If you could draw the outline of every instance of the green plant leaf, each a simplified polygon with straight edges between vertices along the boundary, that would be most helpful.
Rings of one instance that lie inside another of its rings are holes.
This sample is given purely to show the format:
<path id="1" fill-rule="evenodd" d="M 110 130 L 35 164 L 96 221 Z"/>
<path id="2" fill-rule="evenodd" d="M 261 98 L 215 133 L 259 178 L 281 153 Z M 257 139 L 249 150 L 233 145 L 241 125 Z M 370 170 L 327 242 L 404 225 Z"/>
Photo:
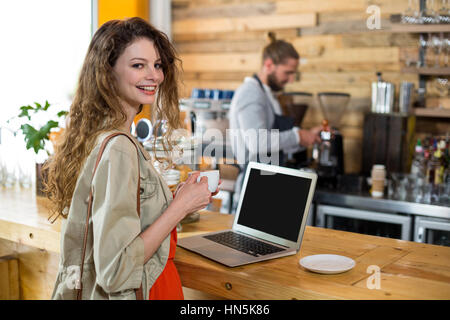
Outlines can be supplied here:
<path id="1" fill-rule="evenodd" d="M 21 125 L 21 127 L 20 127 L 24 135 L 27 136 L 34 134 L 34 133 L 38 131 L 32 126 L 28 124 L 23 124 L 25 125 Z"/>
<path id="2" fill-rule="evenodd" d="M 45 112 L 50 106 L 50 105 L 46 99 L 45 106 L 44 105 L 43 109 Z"/>
<path id="3" fill-rule="evenodd" d="M 53 128 L 58 127 L 58 122 L 51 120 L 49 120 L 39 131 L 39 136 L 41 139 L 45 139 L 48 140 L 50 131 Z"/>
<path id="4" fill-rule="evenodd" d="M 26 143 L 26 148 L 29 149 L 33 148 L 36 154 L 41 150 L 45 150 L 45 140 L 49 140 L 49 134 L 52 128 L 55 128 L 59 126 L 59 122 L 53 120 L 49 120 L 45 125 L 38 129 L 29 124 L 25 124 L 21 125 L 20 129 L 23 133 L 25 137 L 24 139 Z M 25 117 L 31 120 L 31 117 L 29 111 L 32 110 L 36 113 L 40 111 L 47 111 L 51 105 L 46 99 L 44 107 L 36 101 L 34 103 L 36 107 L 29 105 L 20 107 L 21 112 L 18 117 Z M 57 113 L 58 118 L 66 115 L 69 113 L 66 111 L 61 111 Z"/>
<path id="5" fill-rule="evenodd" d="M 35 112 L 36 112 L 42 109 L 42 108 L 41 104 L 40 104 L 36 102 L 34 102 L 36 106 L 35 110 L 34 108 Z"/>
<path id="6" fill-rule="evenodd" d="M 68 111 L 61 111 L 57 113 L 57 115 L 58 117 L 65 116 L 68 114 Z"/>
<path id="7" fill-rule="evenodd" d="M 20 117 L 27 117 L 30 121 L 31 119 L 31 118 L 28 112 L 30 110 L 34 110 L 34 108 L 28 105 L 29 106 L 24 106 L 20 107 L 21 113 L 17 116 Z"/>
<path id="8" fill-rule="evenodd" d="M 32 126 L 28 124 L 21 125 L 21 129 L 25 137 L 26 147 L 28 149 L 33 148 L 36 154 L 37 154 L 39 150 L 44 149 L 44 145 L 43 140 L 41 140 L 39 131 L 38 131 Z"/>

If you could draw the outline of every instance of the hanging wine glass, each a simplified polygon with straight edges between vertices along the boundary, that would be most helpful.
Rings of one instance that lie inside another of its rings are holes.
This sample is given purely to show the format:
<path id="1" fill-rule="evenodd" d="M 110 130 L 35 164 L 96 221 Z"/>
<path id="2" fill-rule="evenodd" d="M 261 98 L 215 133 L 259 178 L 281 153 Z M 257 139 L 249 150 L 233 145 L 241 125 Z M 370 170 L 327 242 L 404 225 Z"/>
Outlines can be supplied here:
<path id="1" fill-rule="evenodd" d="M 438 8 L 437 14 L 439 21 L 439 23 L 446 24 L 450 23 L 450 18 L 448 4 L 448 0 L 441 0 L 440 3 L 439 10 Z"/>
<path id="2" fill-rule="evenodd" d="M 414 11 L 413 18 L 411 23 L 420 24 L 424 23 L 423 22 L 423 18 L 422 20 L 423 13 L 421 9 L 420 8 L 420 0 L 414 0 Z"/>
<path id="3" fill-rule="evenodd" d="M 435 13 L 434 6 L 434 0 L 426 0 L 425 3 L 425 8 L 422 13 L 422 20 L 424 24 L 434 24 L 439 22 L 437 18 L 436 11 Z"/>
<path id="4" fill-rule="evenodd" d="M 424 50 L 424 66 L 427 67 L 431 67 L 434 65 L 433 48 L 433 44 L 432 37 L 431 33 L 428 33 L 427 39 L 424 45 L 425 49 Z"/>
<path id="5" fill-rule="evenodd" d="M 444 33 L 442 31 L 440 34 L 440 38 L 441 46 L 439 58 L 439 67 L 447 67 L 448 65 L 448 54 L 449 46 L 448 39 L 444 37 Z"/>
<path id="6" fill-rule="evenodd" d="M 425 67 L 426 65 L 426 46 L 427 42 L 424 35 L 420 33 L 418 45 L 419 47 L 419 58 L 417 62 L 417 67 Z"/>
<path id="7" fill-rule="evenodd" d="M 431 43 L 434 55 L 434 61 L 435 59 L 434 66 L 434 67 L 438 68 L 439 66 L 439 59 L 442 47 L 442 42 L 440 38 L 436 35 L 433 35 L 431 39 Z"/>
<path id="8" fill-rule="evenodd" d="M 402 15 L 402 20 L 401 18 L 402 23 L 414 23 L 414 18 L 415 20 L 414 13 L 413 4 L 413 0 L 408 0 L 408 6 L 404 13 Z"/>
<path id="9" fill-rule="evenodd" d="M 436 89 L 438 90 L 440 98 L 447 98 L 450 85 L 450 84 L 448 79 L 443 77 L 437 77 L 433 83 Z M 442 101 L 440 101 L 439 104 L 439 108 L 442 108 Z"/>
<path id="10" fill-rule="evenodd" d="M 450 45 L 450 39 L 448 37 L 444 38 L 444 40 L 445 45 L 444 48 L 445 48 L 444 53 L 444 67 L 448 67 L 450 66 L 449 63 Z"/>

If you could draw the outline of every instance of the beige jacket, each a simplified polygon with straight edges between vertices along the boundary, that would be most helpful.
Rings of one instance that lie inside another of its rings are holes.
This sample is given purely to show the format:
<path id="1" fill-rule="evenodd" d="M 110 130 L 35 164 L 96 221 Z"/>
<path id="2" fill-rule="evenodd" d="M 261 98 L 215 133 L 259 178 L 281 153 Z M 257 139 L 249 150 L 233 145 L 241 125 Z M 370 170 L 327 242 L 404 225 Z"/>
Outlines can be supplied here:
<path id="1" fill-rule="evenodd" d="M 151 164 L 150 156 L 140 145 L 139 160 L 140 167 L 141 215 L 139 220 L 136 208 L 138 168 L 138 162 L 136 148 L 127 137 L 120 135 L 111 139 L 105 149 L 92 182 L 93 192 L 92 215 L 89 222 L 89 229 L 83 275 L 83 299 L 136 299 L 134 290 L 142 284 L 144 299 L 148 299 L 149 290 L 164 268 L 168 259 L 170 244 L 170 235 L 168 235 L 154 255 L 144 265 L 144 244 L 139 234 L 156 220 L 165 210 L 172 199 L 172 194 L 167 185 Z M 76 289 L 79 283 L 81 257 L 91 177 L 100 146 L 105 137 L 113 132 L 109 132 L 100 135 L 94 148 L 88 157 L 79 175 L 71 202 L 68 218 L 63 220 L 61 234 L 61 249 L 59 271 L 51 299 L 76 299 Z"/>

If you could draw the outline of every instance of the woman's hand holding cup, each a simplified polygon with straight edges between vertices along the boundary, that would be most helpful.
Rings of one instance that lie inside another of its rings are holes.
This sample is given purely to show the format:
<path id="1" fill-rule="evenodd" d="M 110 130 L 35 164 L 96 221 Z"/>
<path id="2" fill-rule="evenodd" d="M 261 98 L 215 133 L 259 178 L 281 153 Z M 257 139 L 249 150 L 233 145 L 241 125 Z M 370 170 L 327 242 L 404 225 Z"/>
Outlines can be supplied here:
<path id="1" fill-rule="evenodd" d="M 205 208 L 211 201 L 212 196 L 218 195 L 219 189 L 218 187 L 222 182 L 219 177 L 219 170 L 214 170 L 212 171 L 199 172 L 197 171 L 190 173 L 188 179 L 184 182 L 180 183 L 175 192 L 175 196 L 174 201 L 179 202 L 185 211 L 183 217 L 188 214 Z M 211 190 L 215 190 L 212 193 Z"/>
<path id="2" fill-rule="evenodd" d="M 202 171 L 197 179 L 197 183 L 201 178 L 202 177 L 207 177 L 208 179 L 208 188 L 211 193 L 211 196 L 214 196 L 218 194 L 219 190 L 219 186 L 221 183 L 220 175 L 219 170 L 211 170 L 207 171 Z"/>
<path id="3" fill-rule="evenodd" d="M 208 189 L 208 183 L 206 177 L 202 177 L 198 183 L 197 180 L 199 178 L 200 172 L 193 172 L 188 178 L 177 190 L 173 202 L 175 202 L 179 205 L 183 212 L 182 218 L 188 214 L 205 208 L 211 201 L 211 193 Z"/>

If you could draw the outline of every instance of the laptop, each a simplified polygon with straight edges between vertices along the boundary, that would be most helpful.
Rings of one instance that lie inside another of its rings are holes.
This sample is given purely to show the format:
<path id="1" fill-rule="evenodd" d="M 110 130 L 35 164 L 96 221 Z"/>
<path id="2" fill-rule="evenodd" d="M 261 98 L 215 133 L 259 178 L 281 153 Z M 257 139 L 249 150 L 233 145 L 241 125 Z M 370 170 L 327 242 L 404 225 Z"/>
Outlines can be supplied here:
<path id="1" fill-rule="evenodd" d="M 317 181 L 317 175 L 311 172 L 265 164 L 250 162 L 247 168 L 239 201 L 233 224 L 232 229 L 202 234 L 178 239 L 178 246 L 196 253 L 227 266 L 233 267 L 295 254 L 299 251 Z"/>

